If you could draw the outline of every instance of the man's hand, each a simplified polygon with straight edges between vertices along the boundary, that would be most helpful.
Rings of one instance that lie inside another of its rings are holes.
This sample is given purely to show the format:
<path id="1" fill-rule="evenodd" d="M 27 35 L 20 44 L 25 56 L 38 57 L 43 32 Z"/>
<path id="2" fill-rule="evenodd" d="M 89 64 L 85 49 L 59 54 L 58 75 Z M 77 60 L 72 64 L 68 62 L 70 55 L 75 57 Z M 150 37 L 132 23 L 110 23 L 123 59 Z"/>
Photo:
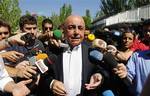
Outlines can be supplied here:
<path id="1" fill-rule="evenodd" d="M 30 90 L 26 87 L 26 83 L 27 84 L 31 83 L 32 80 L 31 79 L 29 80 L 22 81 L 14 85 L 12 92 L 13 96 L 25 96 L 29 94 L 30 92 Z"/>
<path id="2" fill-rule="evenodd" d="M 96 89 L 101 83 L 102 79 L 102 75 L 99 73 L 95 73 L 97 74 L 93 74 L 91 77 L 90 82 L 89 84 L 85 84 L 86 89 L 89 90 Z"/>
<path id="3" fill-rule="evenodd" d="M 27 33 L 19 33 L 19 34 L 12 36 L 8 38 L 8 43 L 9 41 L 12 45 L 15 44 L 19 44 L 24 45 L 25 43 L 22 39 L 21 41 L 21 36 L 25 35 Z"/>
<path id="4" fill-rule="evenodd" d="M 0 53 L 1 56 L 6 59 L 12 62 L 15 62 L 24 56 L 25 55 L 16 51 L 6 51 L 8 52 L 4 52 Z"/>
<path id="5" fill-rule="evenodd" d="M 67 92 L 66 91 L 63 83 L 57 80 L 54 80 L 52 84 L 52 90 L 55 95 L 56 93 L 56 96 L 58 95 L 59 96 L 59 95 L 62 96 L 66 96 Z"/>
<path id="6" fill-rule="evenodd" d="M 37 67 L 28 65 L 28 64 L 27 60 L 25 63 L 25 61 L 21 63 L 19 63 L 21 64 L 16 66 L 18 67 L 16 67 L 18 71 L 17 74 L 17 76 L 21 78 L 25 78 L 29 79 L 30 78 L 37 73 L 36 71 Z"/>
<path id="7" fill-rule="evenodd" d="M 120 78 L 124 78 L 127 77 L 127 71 L 126 66 L 122 63 L 121 63 L 116 66 L 118 67 L 113 69 L 116 75 L 117 74 Z"/>

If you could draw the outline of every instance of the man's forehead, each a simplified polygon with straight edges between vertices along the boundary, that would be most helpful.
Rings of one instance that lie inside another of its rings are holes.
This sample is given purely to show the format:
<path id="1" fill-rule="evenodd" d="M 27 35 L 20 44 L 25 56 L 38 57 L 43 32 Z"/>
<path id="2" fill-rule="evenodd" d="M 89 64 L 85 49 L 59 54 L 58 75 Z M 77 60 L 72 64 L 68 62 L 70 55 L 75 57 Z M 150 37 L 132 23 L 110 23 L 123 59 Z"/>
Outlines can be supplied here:
<path id="1" fill-rule="evenodd" d="M 72 24 L 78 25 L 76 24 L 80 25 L 78 24 L 84 25 L 85 24 L 83 18 L 82 18 L 78 16 L 70 16 L 66 19 L 65 24 L 69 25 L 67 24 L 71 25 Z"/>
<path id="2" fill-rule="evenodd" d="M 37 25 L 35 24 L 25 24 L 24 27 L 37 27 Z"/>

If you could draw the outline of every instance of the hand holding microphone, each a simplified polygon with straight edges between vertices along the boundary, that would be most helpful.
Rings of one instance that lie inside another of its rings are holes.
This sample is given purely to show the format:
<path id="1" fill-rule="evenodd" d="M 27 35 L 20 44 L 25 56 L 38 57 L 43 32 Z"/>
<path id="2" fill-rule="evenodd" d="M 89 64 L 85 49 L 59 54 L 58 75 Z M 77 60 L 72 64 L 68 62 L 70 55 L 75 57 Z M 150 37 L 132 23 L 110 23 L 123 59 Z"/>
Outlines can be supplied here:
<path id="1" fill-rule="evenodd" d="M 99 51 L 100 50 L 94 49 L 93 50 L 89 52 L 89 59 L 93 64 L 97 64 L 103 67 L 107 68 L 108 65 L 109 69 L 111 69 L 111 72 L 113 70 L 117 70 L 112 74 L 117 74 L 118 76 L 122 78 L 123 81 L 126 86 L 130 86 L 131 84 L 130 80 L 128 80 L 128 79 L 124 73 L 121 72 L 126 72 L 124 68 L 125 67 L 120 67 L 123 65 L 120 66 L 116 60 L 115 60 L 114 56 L 110 53 L 108 52 L 104 54 Z M 103 60 L 105 63 L 105 65 L 100 65 Z"/>
<path id="2" fill-rule="evenodd" d="M 51 34 L 50 43 L 55 46 L 58 47 L 64 47 L 65 48 L 69 47 L 69 45 L 64 43 L 61 41 L 63 37 L 63 34 L 61 30 L 54 30 Z"/>

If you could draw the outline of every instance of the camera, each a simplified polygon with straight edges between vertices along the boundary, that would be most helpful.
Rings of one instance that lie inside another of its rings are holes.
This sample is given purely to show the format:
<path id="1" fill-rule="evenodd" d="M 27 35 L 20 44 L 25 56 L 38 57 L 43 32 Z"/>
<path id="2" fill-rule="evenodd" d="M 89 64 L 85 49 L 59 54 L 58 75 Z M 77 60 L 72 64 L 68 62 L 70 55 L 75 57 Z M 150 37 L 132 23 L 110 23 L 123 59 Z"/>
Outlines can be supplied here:
<path id="1" fill-rule="evenodd" d="M 35 38 L 36 40 L 35 36 L 32 35 L 34 34 L 28 33 L 24 35 L 21 37 L 21 41 L 22 39 L 25 43 L 25 47 L 28 49 L 31 49 L 33 46 L 35 42 Z"/>

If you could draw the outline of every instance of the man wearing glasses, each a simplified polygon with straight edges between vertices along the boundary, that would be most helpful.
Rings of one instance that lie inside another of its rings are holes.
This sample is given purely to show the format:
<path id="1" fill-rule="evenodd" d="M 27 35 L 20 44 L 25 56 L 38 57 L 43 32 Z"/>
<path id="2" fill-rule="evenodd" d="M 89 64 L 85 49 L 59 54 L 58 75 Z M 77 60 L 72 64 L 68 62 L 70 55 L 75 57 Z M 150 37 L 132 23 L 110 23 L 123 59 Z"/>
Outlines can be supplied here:
<path id="1" fill-rule="evenodd" d="M 53 30 L 53 22 L 49 19 L 47 18 L 43 20 L 42 25 L 42 29 L 43 33 L 49 32 Z"/>

